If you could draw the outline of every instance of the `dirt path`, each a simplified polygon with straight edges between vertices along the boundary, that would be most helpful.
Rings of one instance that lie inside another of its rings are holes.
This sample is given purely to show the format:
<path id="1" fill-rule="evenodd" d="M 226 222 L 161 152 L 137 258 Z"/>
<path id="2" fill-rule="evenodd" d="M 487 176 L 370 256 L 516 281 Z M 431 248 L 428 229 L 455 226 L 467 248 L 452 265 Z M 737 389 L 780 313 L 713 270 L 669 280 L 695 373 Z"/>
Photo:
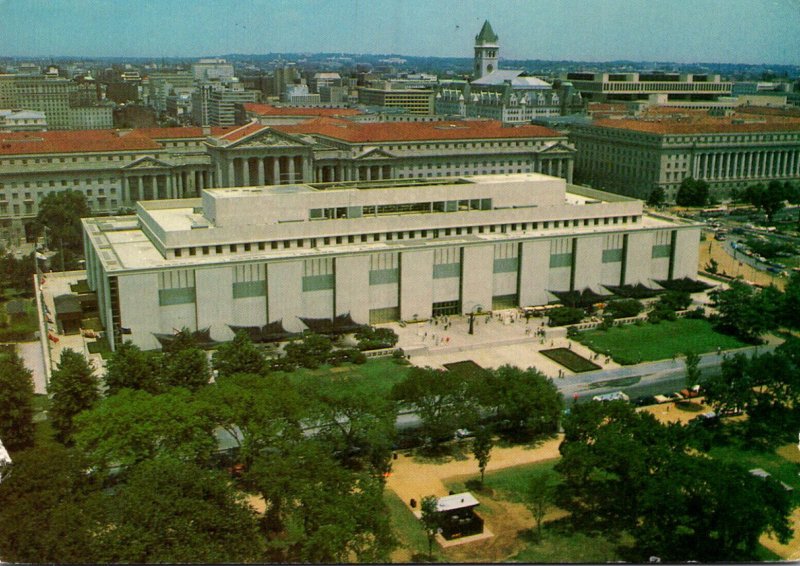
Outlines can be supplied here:
<path id="1" fill-rule="evenodd" d="M 400 454 L 392 464 L 392 471 L 387 481 L 387 487 L 396 493 L 408 507 L 411 497 L 418 501 L 428 495 L 445 496 L 448 492 L 443 482 L 446 478 L 479 473 L 478 464 L 472 455 L 464 455 L 463 459 L 453 460 L 442 463 L 421 460 L 416 457 Z M 521 446 L 507 447 L 494 447 L 486 471 L 490 472 L 505 468 L 559 457 L 558 448 L 563 437 L 559 435 L 534 447 Z"/>

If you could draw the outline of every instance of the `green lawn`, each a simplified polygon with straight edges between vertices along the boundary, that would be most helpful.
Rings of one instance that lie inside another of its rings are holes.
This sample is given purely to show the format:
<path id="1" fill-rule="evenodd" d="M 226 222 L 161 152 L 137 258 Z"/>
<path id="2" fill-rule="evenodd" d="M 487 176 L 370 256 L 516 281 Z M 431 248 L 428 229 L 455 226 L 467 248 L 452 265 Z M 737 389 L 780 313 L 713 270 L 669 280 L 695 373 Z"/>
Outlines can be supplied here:
<path id="1" fill-rule="evenodd" d="M 428 538 L 420 522 L 394 492 L 385 489 L 384 494 L 384 502 L 388 509 L 392 531 L 398 541 L 398 548 L 407 549 L 410 555 L 406 561 L 415 561 L 416 555 L 428 555 Z M 433 547 L 433 555 L 435 560 L 441 557 L 441 548 L 434 542 Z"/>
<path id="2" fill-rule="evenodd" d="M 399 365 L 390 358 L 368 359 L 364 365 L 344 364 L 337 368 L 326 365 L 314 370 L 300 368 L 288 374 L 290 380 L 298 385 L 315 383 L 324 380 L 340 383 L 342 387 L 351 387 L 366 396 L 374 396 L 387 397 L 395 383 L 403 380 L 411 366 Z"/>
<path id="3" fill-rule="evenodd" d="M 714 351 L 718 348 L 725 350 L 747 346 L 735 338 L 716 332 L 708 321 L 700 319 L 679 319 L 675 321 L 664 321 L 658 324 L 630 325 L 615 327 L 605 331 L 595 330 L 580 333 L 576 339 L 593 350 L 602 353 L 610 352 L 613 359 L 620 364 L 627 365 L 641 362 L 666 359 L 692 351 L 699 354 Z"/>
<path id="4" fill-rule="evenodd" d="M 799 463 L 788 460 L 775 451 L 752 449 L 747 449 L 741 446 L 731 445 L 713 446 L 708 454 L 718 460 L 730 462 L 740 465 L 748 470 L 756 468 L 764 469 L 776 479 L 784 482 L 793 488 L 796 501 L 800 495 L 800 476 L 798 476 Z M 792 447 L 794 451 L 797 447 Z"/>
<path id="5" fill-rule="evenodd" d="M 524 503 L 524 495 L 531 478 L 539 474 L 552 471 L 559 459 L 558 458 L 527 465 L 514 466 L 493 472 L 486 473 L 484 486 L 492 490 L 493 498 L 516 502 Z M 465 482 L 475 479 L 479 479 L 479 472 L 474 477 L 464 478 L 460 480 L 445 483 L 449 489 L 457 492 L 467 490 Z"/>

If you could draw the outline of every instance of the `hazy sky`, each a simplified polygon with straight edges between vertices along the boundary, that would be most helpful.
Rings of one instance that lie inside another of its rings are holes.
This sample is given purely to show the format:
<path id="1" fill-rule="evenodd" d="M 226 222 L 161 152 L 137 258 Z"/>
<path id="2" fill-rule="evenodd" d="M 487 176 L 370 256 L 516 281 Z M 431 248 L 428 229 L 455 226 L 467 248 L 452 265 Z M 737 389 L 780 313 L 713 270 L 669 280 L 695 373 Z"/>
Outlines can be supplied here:
<path id="1" fill-rule="evenodd" d="M 501 58 L 562 59 L 593 61 L 620 59 L 659 61 L 800 64 L 800 0 L 0 0 L 0 56 L 197 56 L 230 53 L 305 52 L 391 53 L 410 55 L 471 57 L 473 40 L 484 20 L 489 19 L 501 42 Z"/>

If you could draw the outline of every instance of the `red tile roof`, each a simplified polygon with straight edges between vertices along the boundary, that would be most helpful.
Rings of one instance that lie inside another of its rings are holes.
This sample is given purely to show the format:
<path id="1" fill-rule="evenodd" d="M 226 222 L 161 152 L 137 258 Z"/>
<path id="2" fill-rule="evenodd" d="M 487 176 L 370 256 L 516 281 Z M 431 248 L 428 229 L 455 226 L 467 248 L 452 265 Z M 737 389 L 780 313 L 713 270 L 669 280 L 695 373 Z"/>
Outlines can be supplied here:
<path id="1" fill-rule="evenodd" d="M 302 124 L 274 126 L 275 129 L 288 133 L 301 134 L 316 134 L 354 143 L 404 141 L 525 138 L 536 137 L 561 137 L 560 133 L 546 127 L 531 125 L 505 127 L 498 121 L 492 120 L 416 122 L 382 122 L 360 123 L 347 120 L 338 120 L 326 118 L 319 118 Z"/>
<path id="2" fill-rule="evenodd" d="M 793 131 L 800 131 L 800 119 L 793 118 L 770 119 L 765 116 L 757 119 L 734 115 L 733 117 L 724 117 L 716 118 L 706 116 L 702 118 L 683 117 L 679 119 L 673 119 L 665 118 L 657 120 L 617 119 L 604 119 L 594 120 L 592 124 L 599 127 L 619 129 L 658 134 L 687 134 L 720 133 L 774 132 Z"/>
<path id="3" fill-rule="evenodd" d="M 161 145 L 146 135 L 136 130 L 123 131 L 107 130 L 80 130 L 76 131 L 19 132 L 7 133 L 0 133 L 0 155 L 12 155 L 95 152 L 150 150 L 162 149 Z"/>
<path id="4" fill-rule="evenodd" d="M 210 134 L 203 134 L 204 127 L 173 127 L 169 128 L 140 128 L 136 130 L 151 138 L 156 140 L 161 139 L 204 138 Z M 237 127 L 227 127 L 213 127 L 209 128 L 211 133 L 210 135 L 219 136 L 237 129 Z"/>
<path id="5" fill-rule="evenodd" d="M 268 127 L 257 122 L 252 122 L 245 125 L 230 129 L 224 134 L 216 137 L 230 141 L 236 141 Z"/>
<path id="6" fill-rule="evenodd" d="M 341 116 L 351 116 L 363 114 L 360 110 L 349 108 L 298 107 L 278 107 L 266 104 L 252 103 L 244 103 L 244 110 L 260 116 L 326 116 L 330 117 Z"/>

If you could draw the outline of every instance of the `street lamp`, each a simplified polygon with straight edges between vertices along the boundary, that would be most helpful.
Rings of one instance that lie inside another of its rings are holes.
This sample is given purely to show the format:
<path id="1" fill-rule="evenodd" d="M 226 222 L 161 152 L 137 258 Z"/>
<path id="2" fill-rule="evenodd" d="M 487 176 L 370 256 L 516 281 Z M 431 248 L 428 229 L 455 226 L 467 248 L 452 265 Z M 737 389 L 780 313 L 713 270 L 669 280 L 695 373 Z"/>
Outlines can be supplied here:
<path id="1" fill-rule="evenodd" d="M 477 303 L 470 311 L 467 315 L 469 318 L 469 327 L 468 334 L 473 336 L 474 332 L 474 322 L 475 316 L 483 311 L 483 306 Z"/>

